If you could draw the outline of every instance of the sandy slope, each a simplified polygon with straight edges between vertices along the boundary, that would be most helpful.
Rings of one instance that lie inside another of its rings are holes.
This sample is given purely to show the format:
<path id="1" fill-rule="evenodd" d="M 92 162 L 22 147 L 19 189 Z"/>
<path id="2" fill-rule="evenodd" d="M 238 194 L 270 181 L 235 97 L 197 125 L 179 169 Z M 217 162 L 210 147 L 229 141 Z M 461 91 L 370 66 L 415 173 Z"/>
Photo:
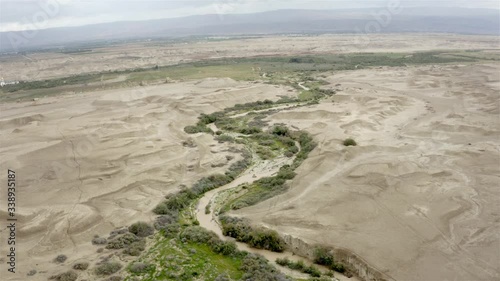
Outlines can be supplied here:
<path id="1" fill-rule="evenodd" d="M 44 280 L 59 270 L 67 270 L 72 263 L 79 259 L 96 260 L 96 248 L 89 243 L 95 234 L 105 236 L 116 227 L 127 225 L 139 220 L 151 220 L 153 215 L 151 211 L 166 194 L 175 190 L 181 184 L 189 184 L 206 174 L 225 170 L 229 164 L 240 159 L 239 154 L 227 152 L 228 147 L 217 143 L 210 136 L 201 134 L 192 136 L 197 147 L 186 147 L 181 143 L 190 137 L 182 131 L 184 126 L 194 123 L 200 112 L 212 112 L 239 103 L 261 100 L 266 98 L 277 99 L 277 95 L 289 95 L 288 88 L 249 83 L 238 83 L 229 79 L 207 80 L 125 90 L 118 90 L 73 96 L 42 99 L 36 102 L 5 104 L 0 105 L 1 170 L 14 169 L 18 177 L 18 245 L 18 274 L 7 276 L 10 280 L 25 280 L 27 271 L 35 268 L 39 273 L 28 280 Z M 61 252 L 69 257 L 64 266 L 55 265 L 50 261 Z M 2 229 L 0 241 L 5 241 L 7 232 Z M 0 193 L 6 194 L 5 185 L 3 177 Z M 0 219 L 5 220 L 5 209 L 0 209 Z M 214 163 L 225 163 L 224 167 L 212 168 Z M 7 270 L 2 257 L 1 271 Z M 225 156 L 230 154 L 234 156 L 233 160 L 228 161 Z"/>
<path id="2" fill-rule="evenodd" d="M 399 280 L 498 280 L 500 276 L 500 145 L 499 64 L 464 66 L 424 66 L 404 68 L 384 68 L 346 72 L 328 76 L 327 80 L 341 90 L 332 100 L 323 102 L 319 105 L 278 113 L 270 118 L 273 122 L 286 123 L 311 132 L 319 144 L 310 157 L 300 168 L 287 193 L 236 213 L 263 223 L 283 233 L 287 233 L 313 243 L 320 243 L 350 249 L 380 270 Z M 341 140 L 353 136 L 360 144 L 356 147 L 342 147 Z"/>

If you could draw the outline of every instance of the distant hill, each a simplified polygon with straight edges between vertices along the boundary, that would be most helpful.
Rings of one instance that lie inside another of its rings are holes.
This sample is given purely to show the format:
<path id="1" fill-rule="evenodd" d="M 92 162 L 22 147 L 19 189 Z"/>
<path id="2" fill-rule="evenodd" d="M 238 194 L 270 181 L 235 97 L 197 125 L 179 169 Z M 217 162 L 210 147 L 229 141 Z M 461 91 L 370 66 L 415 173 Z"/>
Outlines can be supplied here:
<path id="1" fill-rule="evenodd" d="M 391 22 L 385 26 L 385 21 L 377 25 L 376 17 L 372 14 L 382 11 L 382 9 L 328 10 L 282 10 L 250 14 L 236 14 L 220 15 L 214 14 L 155 20 L 119 22 L 89 25 L 76 27 L 54 28 L 36 31 L 34 38 L 24 40 L 23 32 L 0 32 L 0 52 L 10 52 L 16 50 L 11 42 L 18 40 L 19 44 L 17 50 L 54 46 L 93 41 L 177 37 L 207 35 L 259 35 L 293 33 L 308 33 L 312 34 L 331 33 L 348 33 L 369 32 L 392 33 L 413 32 L 499 35 L 500 17 L 499 10 L 454 8 L 424 8 L 408 8 L 395 15 L 391 15 Z M 383 21 L 388 18 L 382 17 Z"/>

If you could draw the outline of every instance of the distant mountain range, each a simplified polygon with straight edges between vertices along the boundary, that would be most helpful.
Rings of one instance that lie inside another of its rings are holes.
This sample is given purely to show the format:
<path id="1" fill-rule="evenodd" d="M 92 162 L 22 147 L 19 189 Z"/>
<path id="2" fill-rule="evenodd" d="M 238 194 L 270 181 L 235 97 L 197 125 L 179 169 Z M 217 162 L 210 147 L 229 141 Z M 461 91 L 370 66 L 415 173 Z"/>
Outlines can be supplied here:
<path id="1" fill-rule="evenodd" d="M 225 36 L 248 35 L 291 34 L 358 33 L 401 33 L 408 32 L 431 33 L 446 33 L 500 35 L 500 10 L 455 8 L 423 8 L 407 8 L 396 14 L 391 14 L 389 10 L 379 9 L 327 10 L 281 10 L 250 14 L 232 14 L 220 15 L 214 14 L 155 20 L 141 21 L 130 21 L 98 24 L 75 27 L 54 28 L 35 31 L 30 33 L 35 35 L 28 38 L 21 32 L 0 32 L 0 52 L 10 52 L 93 41 L 138 39 L 175 38 L 189 36 Z"/>

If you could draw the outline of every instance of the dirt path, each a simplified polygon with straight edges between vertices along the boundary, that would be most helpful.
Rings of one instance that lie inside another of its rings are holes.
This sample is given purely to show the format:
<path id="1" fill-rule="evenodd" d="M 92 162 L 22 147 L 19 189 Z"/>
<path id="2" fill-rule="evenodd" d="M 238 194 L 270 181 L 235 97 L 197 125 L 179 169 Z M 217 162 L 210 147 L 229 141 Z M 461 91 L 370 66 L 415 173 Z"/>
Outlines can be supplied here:
<path id="1" fill-rule="evenodd" d="M 298 82 L 298 84 L 297 82 L 298 86 L 302 88 L 303 90 L 308 91 L 311 89 L 303 85 L 305 83 L 303 82 Z"/>

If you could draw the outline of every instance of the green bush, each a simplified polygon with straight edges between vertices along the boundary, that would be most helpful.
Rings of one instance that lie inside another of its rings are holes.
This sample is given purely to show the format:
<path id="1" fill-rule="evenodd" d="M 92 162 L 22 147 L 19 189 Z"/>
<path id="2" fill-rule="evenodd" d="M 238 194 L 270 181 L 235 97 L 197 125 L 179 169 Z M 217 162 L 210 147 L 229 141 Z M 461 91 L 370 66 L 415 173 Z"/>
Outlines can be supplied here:
<path id="1" fill-rule="evenodd" d="M 104 262 L 96 267 L 95 269 L 95 273 L 98 275 L 111 275 L 119 271 L 122 267 L 122 265 L 118 262 Z"/>
<path id="2" fill-rule="evenodd" d="M 220 135 L 219 135 L 215 137 L 215 141 L 216 139 L 219 143 L 230 142 L 230 143 L 234 142 L 234 138 L 228 135 L 224 134 Z"/>
<path id="3" fill-rule="evenodd" d="M 175 223 L 166 226 L 161 229 L 161 233 L 162 233 L 164 237 L 171 238 L 175 237 L 180 231 L 181 227 L 179 224 Z"/>
<path id="4" fill-rule="evenodd" d="M 158 216 L 155 220 L 154 225 L 155 229 L 160 230 L 164 229 L 167 226 L 172 224 L 177 223 L 178 219 L 178 213 L 175 209 L 171 211 L 167 209 L 167 212 L 170 211 L 169 213 L 164 215 Z"/>
<path id="5" fill-rule="evenodd" d="M 137 222 L 133 224 L 128 228 L 128 229 L 130 233 L 134 234 L 139 237 L 146 237 L 152 235 L 154 232 L 154 228 L 145 222 Z"/>
<path id="6" fill-rule="evenodd" d="M 236 244 L 232 241 L 223 241 L 218 238 L 212 238 L 209 242 L 209 244 L 213 252 L 221 254 L 227 256 L 233 255 L 237 253 L 238 251 Z"/>
<path id="7" fill-rule="evenodd" d="M 189 134 L 202 133 L 213 133 L 213 131 L 205 125 L 198 125 L 192 126 L 192 125 L 190 126 L 186 126 L 184 129 L 185 132 Z"/>
<path id="8" fill-rule="evenodd" d="M 100 237 L 96 237 L 92 239 L 92 244 L 95 245 L 103 245 L 107 243 L 107 239 L 105 238 Z"/>
<path id="9" fill-rule="evenodd" d="M 327 266 L 331 266 L 333 263 L 334 265 L 334 259 L 333 255 L 329 249 L 323 247 L 319 247 L 318 245 L 314 251 L 314 262 L 317 264 Z"/>
<path id="10" fill-rule="evenodd" d="M 344 139 L 343 144 L 345 146 L 356 146 L 357 144 L 355 140 L 351 138 L 349 138 L 345 140 Z"/>
<path id="11" fill-rule="evenodd" d="M 148 272 L 154 270 L 155 266 L 154 265 L 141 262 L 133 262 L 129 267 L 129 271 L 135 274 L 140 274 Z"/>
<path id="12" fill-rule="evenodd" d="M 127 233 L 123 235 L 108 242 L 108 243 L 106 247 L 108 249 L 121 249 L 128 245 L 132 244 L 134 242 L 139 241 L 139 238 L 134 234 L 131 233 Z"/>
<path id="13" fill-rule="evenodd" d="M 291 261 L 287 258 L 286 257 L 284 258 L 278 258 L 274 261 L 279 265 L 283 266 L 287 266 L 289 265 Z"/>
<path id="14" fill-rule="evenodd" d="M 303 261 L 299 261 L 295 262 L 290 260 L 287 258 L 281 258 L 283 259 L 278 258 L 277 260 L 276 258 L 276 263 L 282 266 L 284 266 L 294 270 L 297 270 L 310 275 L 313 277 L 320 277 L 321 275 L 321 271 L 317 268 L 313 266 L 309 266 L 305 265 Z"/>
<path id="15" fill-rule="evenodd" d="M 59 263 L 63 263 L 67 260 L 67 256 L 62 254 L 60 255 L 58 255 L 55 259 L 54 257 L 54 262 Z"/>
<path id="16" fill-rule="evenodd" d="M 189 226 L 180 234 L 180 238 L 186 240 L 190 242 L 199 243 L 206 243 L 212 239 L 216 238 L 218 239 L 216 234 L 213 232 L 209 231 L 202 227 L 198 226 Z"/>
<path id="17" fill-rule="evenodd" d="M 60 274 L 49 277 L 49 279 L 59 281 L 74 281 L 78 279 L 78 274 L 75 272 L 70 270 L 70 271 L 65 272 Z"/>
<path id="18" fill-rule="evenodd" d="M 89 263 L 87 262 L 78 262 L 73 265 L 73 269 L 78 270 L 85 270 L 89 267 Z"/>
<path id="19" fill-rule="evenodd" d="M 273 134 L 279 136 L 287 136 L 289 135 L 289 131 L 287 127 L 286 126 L 276 125 L 278 126 L 274 126 L 271 132 Z"/>
<path id="20" fill-rule="evenodd" d="M 251 254 L 247 254 L 243 259 L 240 269 L 245 272 L 241 280 L 264 281 L 292 281 L 288 277 L 279 272 L 275 267 L 269 264 L 267 260 L 263 257 L 259 255 Z"/>
<path id="21" fill-rule="evenodd" d="M 146 246 L 146 241 L 144 240 L 141 240 L 134 242 L 127 246 L 125 248 L 123 252 L 125 254 L 132 256 L 138 256 L 142 253 L 141 252 L 145 250 Z"/>
<path id="22" fill-rule="evenodd" d="M 285 244 L 284 240 L 280 237 L 276 231 L 264 228 L 255 228 L 251 227 L 247 220 L 226 216 L 220 218 L 222 226 L 223 234 L 226 236 L 232 237 L 241 242 L 248 243 L 252 247 L 260 249 L 264 249 L 276 252 L 282 252 L 285 248 Z"/>

